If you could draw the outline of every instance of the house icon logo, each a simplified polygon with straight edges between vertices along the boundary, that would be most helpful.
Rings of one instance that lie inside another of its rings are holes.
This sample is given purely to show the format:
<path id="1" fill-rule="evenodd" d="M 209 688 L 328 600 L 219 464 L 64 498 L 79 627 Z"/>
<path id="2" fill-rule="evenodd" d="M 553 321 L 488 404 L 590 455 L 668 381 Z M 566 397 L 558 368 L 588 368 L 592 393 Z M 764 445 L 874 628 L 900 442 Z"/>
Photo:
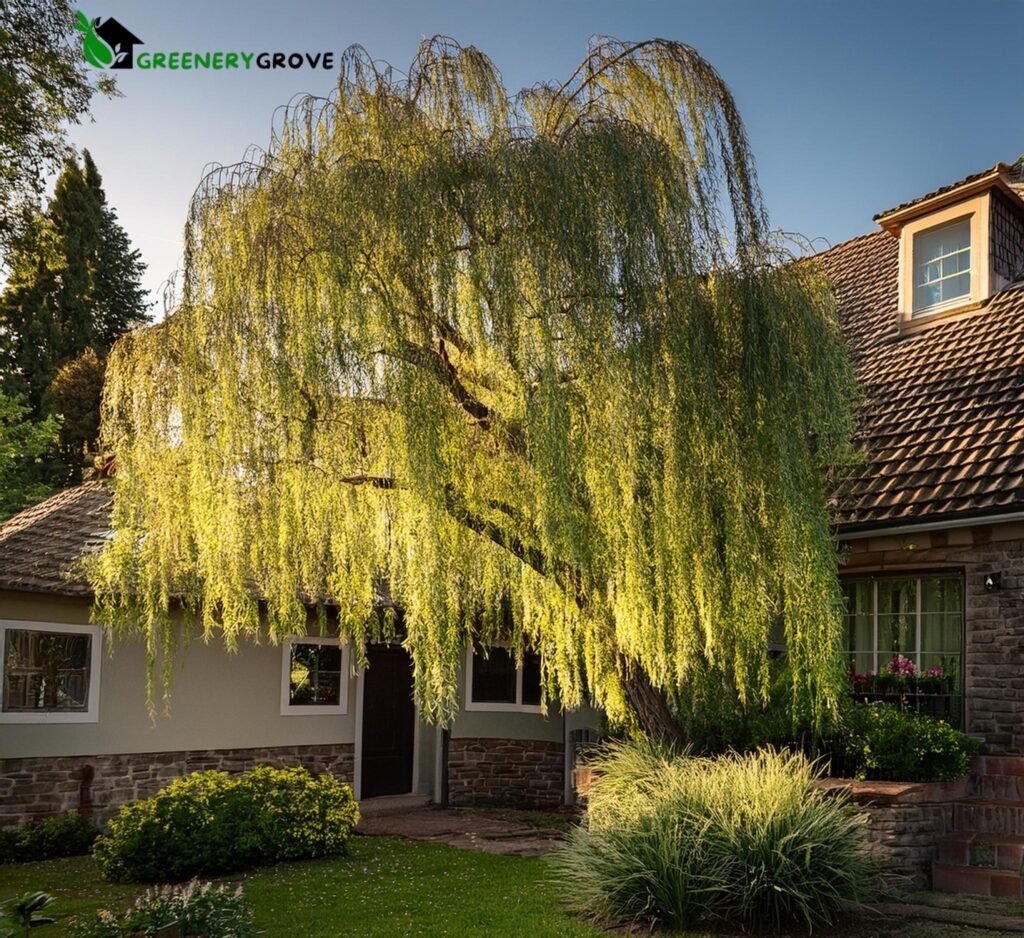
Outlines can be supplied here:
<path id="1" fill-rule="evenodd" d="M 82 53 L 87 62 L 96 68 L 111 69 L 131 69 L 134 63 L 134 46 L 145 43 L 113 17 L 102 20 L 98 17 L 91 21 L 80 9 L 76 15 L 75 29 L 82 34 Z"/>

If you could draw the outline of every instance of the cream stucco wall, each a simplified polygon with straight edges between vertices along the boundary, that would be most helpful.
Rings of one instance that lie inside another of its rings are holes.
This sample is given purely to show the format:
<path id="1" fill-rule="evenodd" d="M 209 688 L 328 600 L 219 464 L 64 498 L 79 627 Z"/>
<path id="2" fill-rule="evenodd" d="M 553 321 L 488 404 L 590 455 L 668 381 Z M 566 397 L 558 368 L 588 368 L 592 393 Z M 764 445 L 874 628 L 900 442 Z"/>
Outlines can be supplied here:
<path id="1" fill-rule="evenodd" d="M 228 653 L 220 643 L 196 640 L 178 652 L 169 715 L 158 712 L 152 719 L 146 706 L 144 649 L 140 641 L 120 640 L 104 644 L 100 668 L 99 721 L 94 723 L 0 724 L 0 758 L 36 757 L 255 748 L 355 742 L 359 680 L 354 677 L 349 681 L 347 714 L 282 716 L 280 710 L 282 651 L 280 645 L 243 643 L 236 654 Z M 530 739 L 563 742 L 567 728 L 596 725 L 596 715 L 590 709 L 565 715 L 554 705 L 549 714 L 460 710 L 450 730 L 453 738 Z M 0 591 L 0 619 L 75 624 L 89 624 L 89 602 L 37 594 Z M 435 783 L 436 728 L 421 722 L 418 728 L 417 774 L 419 791 L 430 791 Z M 464 673 L 460 676 L 460 699 L 465 700 Z"/>
<path id="2" fill-rule="evenodd" d="M 221 644 L 194 641 L 180 652 L 176 665 L 169 716 L 159 714 L 152 720 L 146 706 L 144 649 L 139 641 L 121 641 L 105 644 L 101 663 L 99 717 L 96 723 L 54 724 L 0 724 L 0 758 L 250 748 L 354 742 L 356 681 L 350 680 L 347 714 L 281 716 L 282 647 L 244 643 L 235 654 L 228 653 Z M 0 619 L 85 624 L 89 621 L 88 602 L 29 594 L 0 592 Z"/>

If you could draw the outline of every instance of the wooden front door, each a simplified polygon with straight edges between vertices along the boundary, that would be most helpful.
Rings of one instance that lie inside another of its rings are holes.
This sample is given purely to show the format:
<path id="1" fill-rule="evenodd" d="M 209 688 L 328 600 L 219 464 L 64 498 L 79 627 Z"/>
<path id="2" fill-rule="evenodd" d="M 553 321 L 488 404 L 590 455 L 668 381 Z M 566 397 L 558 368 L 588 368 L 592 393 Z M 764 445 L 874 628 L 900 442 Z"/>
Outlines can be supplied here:
<path id="1" fill-rule="evenodd" d="M 412 790 L 415 723 L 416 718 L 413 696 L 412 662 L 410 656 L 400 647 L 379 646 L 367 650 L 368 664 L 363 676 L 361 798 L 408 793 Z"/>

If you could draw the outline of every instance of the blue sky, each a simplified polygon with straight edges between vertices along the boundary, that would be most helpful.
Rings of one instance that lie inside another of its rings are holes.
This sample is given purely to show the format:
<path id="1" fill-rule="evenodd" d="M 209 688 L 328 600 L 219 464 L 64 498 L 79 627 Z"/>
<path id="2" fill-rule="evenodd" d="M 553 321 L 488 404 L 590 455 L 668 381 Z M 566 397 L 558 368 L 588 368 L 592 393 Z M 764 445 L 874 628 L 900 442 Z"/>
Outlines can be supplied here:
<path id="1" fill-rule="evenodd" d="M 89 17 L 114 16 L 147 43 L 140 50 L 340 52 L 354 42 L 404 71 L 422 37 L 442 32 L 485 51 L 499 67 L 509 88 L 566 78 L 585 53 L 588 37 L 597 33 L 633 40 L 658 36 L 689 42 L 716 66 L 731 87 L 747 125 L 773 226 L 834 243 L 871 230 L 874 213 L 1001 160 L 1012 161 L 1024 151 L 1019 28 L 1022 0 L 977 0 L 955 3 L 932 0 L 818 0 L 686 0 L 465 2 L 461 0 L 290 0 L 176 0 L 172 3 L 133 0 L 85 0 Z M 248 144 L 267 144 L 273 109 L 299 93 L 329 94 L 335 73 L 307 68 L 295 71 L 118 71 L 122 98 L 95 102 L 93 122 L 71 129 L 72 142 L 91 151 L 103 175 L 108 196 L 150 268 L 145 285 L 154 292 L 180 261 L 182 227 L 190 198 L 208 163 L 238 161 Z"/>

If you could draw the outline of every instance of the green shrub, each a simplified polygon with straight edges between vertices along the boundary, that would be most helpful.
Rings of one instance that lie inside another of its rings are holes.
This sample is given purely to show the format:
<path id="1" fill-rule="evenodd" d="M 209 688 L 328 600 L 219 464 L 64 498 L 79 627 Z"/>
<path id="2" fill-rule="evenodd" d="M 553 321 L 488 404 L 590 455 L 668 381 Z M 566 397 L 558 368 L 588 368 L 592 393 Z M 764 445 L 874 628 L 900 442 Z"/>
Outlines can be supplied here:
<path id="1" fill-rule="evenodd" d="M 859 778 L 904 781 L 947 781 L 962 778 L 968 774 L 972 757 L 978 752 L 979 743 L 940 720 L 901 709 L 891 704 L 876 703 L 856 705 L 850 708 L 846 716 L 844 770 Z"/>
<path id="2" fill-rule="evenodd" d="M 0 830 L 0 863 L 38 861 L 88 854 L 100 832 L 90 819 L 73 812 L 63 814 L 30 822 L 18 830 Z"/>
<path id="3" fill-rule="evenodd" d="M 807 926 L 832 923 L 841 910 L 867 898 L 876 872 L 863 843 L 862 819 L 844 797 L 834 797 L 816 788 L 811 764 L 801 755 L 765 750 L 747 755 L 728 755 L 712 759 L 673 755 L 644 744 L 617 744 L 597 762 L 584 824 L 576 828 L 552 861 L 565 884 L 565 893 L 576 910 L 606 925 L 640 922 L 681 928 L 720 922 L 776 929 L 795 921 Z"/>
<path id="4" fill-rule="evenodd" d="M 168 886 L 147 891 L 124 914 L 118 915 L 108 910 L 100 910 L 93 919 L 75 921 L 70 930 L 71 938 L 132 938 L 155 935 L 160 928 L 176 921 L 181 926 L 181 935 L 208 938 L 250 938 L 260 934 L 254 924 L 251 910 L 244 898 L 240 886 L 236 889 L 193 881 L 183 886 Z"/>
<path id="5" fill-rule="evenodd" d="M 315 776 L 301 768 L 274 769 L 263 765 L 244 775 L 233 777 L 218 771 L 199 772 L 176 780 L 152 797 L 123 807 L 93 849 L 102 874 L 110 880 L 153 882 L 179 881 L 198 875 L 246 869 L 273 862 L 343 854 L 351 831 L 358 819 L 358 808 L 350 788 L 328 775 Z"/>

